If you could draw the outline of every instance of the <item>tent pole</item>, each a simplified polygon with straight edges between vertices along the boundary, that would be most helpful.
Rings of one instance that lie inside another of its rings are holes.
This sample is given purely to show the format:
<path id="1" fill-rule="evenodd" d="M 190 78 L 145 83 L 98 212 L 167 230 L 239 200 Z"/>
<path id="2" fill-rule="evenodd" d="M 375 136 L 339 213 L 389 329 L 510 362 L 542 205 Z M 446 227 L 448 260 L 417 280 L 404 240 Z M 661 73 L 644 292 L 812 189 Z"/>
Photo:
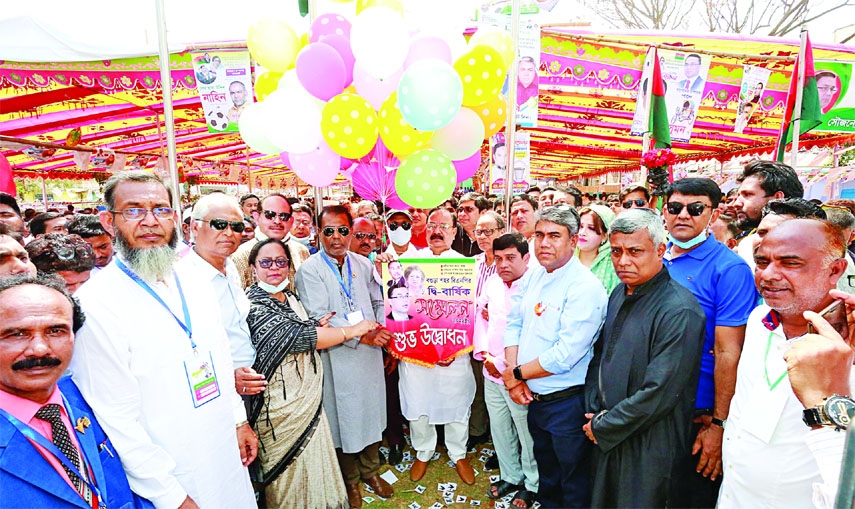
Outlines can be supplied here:
<path id="1" fill-rule="evenodd" d="M 162 128 L 161 123 L 161 118 L 159 112 L 155 112 L 156 116 L 157 130 L 158 134 L 158 138 L 160 146 L 160 153 L 161 157 L 165 156 L 165 148 L 164 144 Z"/>
<path id="2" fill-rule="evenodd" d="M 44 177 L 45 176 L 41 176 L 41 183 L 43 198 L 43 202 L 45 210 L 46 212 L 48 209 L 48 201 L 47 194 L 46 181 Z"/>
<path id="3" fill-rule="evenodd" d="M 171 179 L 172 197 L 172 205 L 180 217 L 181 204 L 180 197 L 180 186 L 177 163 L 177 153 L 172 100 L 172 82 L 167 39 L 164 0 L 155 0 L 157 14 L 159 57 L 161 80 L 161 85 L 168 151 L 168 161 Z M 181 228 L 175 228 L 180 241 L 183 237 Z"/>
<path id="4" fill-rule="evenodd" d="M 511 232 L 511 199 L 513 195 L 513 175 L 515 164 L 515 152 L 517 86 L 518 76 L 518 54 L 520 11 L 520 0 L 513 0 L 511 14 L 511 35 L 513 40 L 514 58 L 510 66 L 508 75 L 507 118 L 505 133 L 506 162 L 505 189 L 505 199 L 504 203 L 507 221 L 507 232 Z"/>
<path id="5" fill-rule="evenodd" d="M 320 217 L 323 206 L 323 195 L 324 188 L 316 186 L 311 186 L 313 187 L 315 206 L 315 215 L 314 213 L 317 228 L 316 231 L 320 231 Z M 318 14 L 317 9 L 317 0 L 309 0 L 308 5 L 309 9 L 308 14 L 308 20 L 310 25 L 316 18 Z M 296 174 L 294 171 L 295 179 L 295 187 L 298 187 Z M 293 168 L 291 168 L 291 169 L 293 173 Z"/>
<path id="6" fill-rule="evenodd" d="M 799 139 L 802 104 L 803 100 L 803 89 L 805 81 L 806 50 L 807 30 L 804 25 L 801 30 L 800 39 L 800 47 L 798 61 L 798 79 L 796 91 L 796 101 L 794 107 L 793 114 L 795 118 L 793 122 L 793 135 L 790 166 L 797 170 L 798 158 Z"/>
<path id="7" fill-rule="evenodd" d="M 251 195 L 253 192 L 253 181 L 251 168 L 249 154 L 249 150 L 248 146 L 245 150 L 245 160 L 247 171 L 247 175 L 248 191 Z"/>

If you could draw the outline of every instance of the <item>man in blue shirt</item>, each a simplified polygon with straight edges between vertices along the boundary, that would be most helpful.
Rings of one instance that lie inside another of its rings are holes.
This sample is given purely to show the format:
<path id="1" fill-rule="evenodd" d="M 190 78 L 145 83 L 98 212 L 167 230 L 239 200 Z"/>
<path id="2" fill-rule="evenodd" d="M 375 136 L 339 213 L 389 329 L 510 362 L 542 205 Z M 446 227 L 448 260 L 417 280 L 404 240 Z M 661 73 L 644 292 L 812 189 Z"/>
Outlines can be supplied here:
<path id="1" fill-rule="evenodd" d="M 593 355 L 593 345 L 597 338 L 605 316 L 607 296 L 600 281 L 573 256 L 578 240 L 579 216 L 574 207 L 559 205 L 537 212 L 534 238 L 535 254 L 540 265 L 531 268 L 519 282 L 519 291 L 513 296 L 503 339 L 508 367 L 503 373 L 503 382 L 515 403 L 530 405 L 527 418 L 540 480 L 537 498 L 543 507 L 590 507 L 590 468 L 591 446 L 582 430 L 585 423 L 584 386 L 588 365 Z M 525 492 L 522 497 L 529 507 L 532 495 Z"/>
<path id="2" fill-rule="evenodd" d="M 708 226 L 719 217 L 720 189 L 716 183 L 707 178 L 686 178 L 675 182 L 669 187 L 664 215 L 669 234 L 665 263 L 673 279 L 691 291 L 697 299 L 706 317 L 700 375 L 696 397 L 695 409 L 693 457 L 680 471 L 687 477 L 680 484 L 678 507 L 715 507 L 722 476 L 721 446 L 724 428 L 735 387 L 736 370 L 742 349 L 747 318 L 757 304 L 758 296 L 751 271 L 744 260 L 708 233 Z"/>

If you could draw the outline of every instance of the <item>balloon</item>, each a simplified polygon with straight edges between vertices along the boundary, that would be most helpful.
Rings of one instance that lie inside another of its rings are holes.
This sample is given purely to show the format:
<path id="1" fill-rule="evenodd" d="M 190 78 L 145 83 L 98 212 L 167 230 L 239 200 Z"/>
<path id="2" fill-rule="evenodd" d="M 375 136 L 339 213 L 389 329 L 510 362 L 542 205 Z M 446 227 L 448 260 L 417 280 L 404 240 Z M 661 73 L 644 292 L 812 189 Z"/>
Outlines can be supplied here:
<path id="1" fill-rule="evenodd" d="M 317 187 L 323 187 L 327 186 L 333 182 L 338 174 L 340 167 L 340 156 L 331 150 L 327 144 L 321 141 L 320 145 L 315 149 L 309 152 L 301 154 L 289 153 L 290 166 L 298 177 L 308 184 Z"/>
<path id="2" fill-rule="evenodd" d="M 13 176 L 13 171 L 11 166 L 6 157 L 2 154 L 0 154 L 0 192 L 4 192 L 12 196 L 17 196 L 17 191 Z"/>
<path id="3" fill-rule="evenodd" d="M 432 136 L 431 132 L 419 131 L 405 121 L 397 105 L 397 94 L 393 93 L 383 104 L 380 109 L 379 118 L 380 137 L 387 148 L 400 158 L 410 154 L 415 151 L 427 147 Z"/>
<path id="4" fill-rule="evenodd" d="M 398 196 L 408 205 L 417 208 L 431 208 L 439 205 L 451 196 L 456 186 L 457 178 L 455 169 L 450 159 L 443 153 L 435 149 L 424 149 L 413 153 L 403 161 L 397 172 L 395 180 Z"/>
<path id="5" fill-rule="evenodd" d="M 300 85 L 297 75 L 296 69 L 293 68 L 283 73 L 279 81 L 277 89 L 283 91 L 292 89 L 295 87 L 298 89 L 302 89 L 302 85 Z"/>
<path id="6" fill-rule="evenodd" d="M 395 193 L 384 201 L 384 203 L 388 209 L 395 210 L 405 210 L 409 208 L 407 204 L 401 200 L 399 196 Z"/>
<path id="7" fill-rule="evenodd" d="M 356 14 L 358 15 L 366 9 L 375 6 L 381 6 L 389 8 L 398 13 L 403 17 L 404 15 L 404 10 L 400 0 L 357 0 L 356 7 Z"/>
<path id="8" fill-rule="evenodd" d="M 262 19 L 255 22 L 250 26 L 247 41 L 248 48 L 252 56 L 261 66 L 270 71 L 283 72 L 294 65 L 299 47 L 299 40 L 293 29 L 284 21 L 273 19 Z"/>
<path id="9" fill-rule="evenodd" d="M 383 103 L 396 90 L 401 78 L 403 74 L 403 69 L 400 69 L 390 76 L 382 79 L 375 78 L 364 70 L 359 64 L 356 64 L 353 71 L 353 82 L 357 92 L 369 102 L 375 110 L 380 110 Z"/>
<path id="10" fill-rule="evenodd" d="M 362 163 L 357 166 L 352 175 L 352 184 L 355 192 L 359 194 L 363 199 L 384 201 L 390 196 L 395 194 L 395 170 L 389 171 L 380 163 L 371 161 L 373 162 Z"/>
<path id="11" fill-rule="evenodd" d="M 425 35 L 415 37 L 411 42 L 407 56 L 403 65 L 404 69 L 408 68 L 412 63 L 417 61 L 431 58 L 440 60 L 450 64 L 452 63 L 452 57 L 451 50 L 447 42 L 437 36 Z"/>
<path id="12" fill-rule="evenodd" d="M 496 50 L 484 45 L 476 45 L 454 63 L 454 68 L 458 73 L 463 84 L 463 106 L 474 106 L 482 104 L 499 93 L 505 81 L 506 69 L 503 68 L 504 62 L 500 54 Z"/>
<path id="13" fill-rule="evenodd" d="M 481 119 L 485 129 L 485 138 L 488 138 L 499 131 L 504 125 L 506 121 L 507 111 L 507 99 L 499 93 L 495 98 L 487 101 L 484 104 L 472 107 L 473 110 Z"/>
<path id="14" fill-rule="evenodd" d="M 513 43 L 513 39 L 511 35 L 505 31 L 500 29 L 499 30 L 479 29 L 471 38 L 468 46 L 473 47 L 479 45 L 483 45 L 497 50 L 503 59 L 505 73 L 510 67 L 514 61 L 516 54 Z"/>
<path id="15" fill-rule="evenodd" d="M 262 101 L 271 93 L 277 89 L 283 74 L 278 72 L 264 71 L 257 77 L 255 85 L 255 91 L 258 101 Z"/>
<path id="16" fill-rule="evenodd" d="M 461 108 L 459 112 L 448 125 L 436 131 L 431 141 L 432 147 L 445 153 L 450 159 L 457 160 L 466 158 L 481 146 L 485 136 L 484 126 L 479 116 L 469 108 Z"/>
<path id="17" fill-rule="evenodd" d="M 460 78 L 450 65 L 437 59 L 428 59 L 415 62 L 404 72 L 397 90 L 398 104 L 404 119 L 415 128 L 425 131 L 431 131 L 444 127 L 456 116 L 460 108 L 464 92 Z"/>
<path id="18" fill-rule="evenodd" d="M 353 53 L 358 64 L 367 72 L 376 78 L 384 78 L 390 76 L 401 67 L 407 55 L 409 44 L 409 34 L 400 14 L 387 7 L 377 6 L 367 8 L 356 17 L 352 27 L 350 41 Z"/>
<path id="19" fill-rule="evenodd" d="M 265 128 L 271 141 L 279 147 L 279 151 L 286 151 L 292 153 L 305 153 L 319 146 L 322 138 L 320 129 L 321 111 L 314 99 L 304 91 L 298 89 L 284 90 L 280 89 L 270 94 L 263 104 L 268 108 L 266 117 L 267 121 Z"/>
<path id="20" fill-rule="evenodd" d="M 357 159 L 369 153 L 374 146 L 378 136 L 378 123 L 376 113 L 368 101 L 357 94 L 343 93 L 331 99 L 324 107 L 320 124 L 323 137 L 332 150 L 341 156 L 353 159 Z"/>
<path id="21" fill-rule="evenodd" d="M 345 86 L 349 86 L 353 81 L 353 77 L 355 61 L 353 54 L 351 50 L 349 41 L 345 37 L 338 35 L 328 35 L 321 38 L 321 43 L 331 46 L 339 55 L 341 57 L 345 67 Z"/>
<path id="22" fill-rule="evenodd" d="M 331 99 L 342 92 L 346 84 L 346 71 L 344 62 L 338 52 L 332 47 L 323 43 L 314 42 L 302 49 L 297 57 L 296 70 L 300 84 L 313 96 L 324 101 Z"/>
<path id="23" fill-rule="evenodd" d="M 309 42 L 320 42 L 324 36 L 331 35 L 337 35 L 342 36 L 347 40 L 350 38 L 351 24 L 345 17 L 339 14 L 327 13 L 319 16 L 312 24 L 308 32 L 308 36 Z"/>
<path id="24" fill-rule="evenodd" d="M 465 159 L 452 161 L 456 170 L 458 183 L 465 181 L 475 175 L 480 168 L 481 160 L 481 153 L 480 148 L 473 154 Z"/>
<path id="25" fill-rule="evenodd" d="M 254 151 L 264 154 L 275 154 L 283 151 L 267 137 L 267 124 L 265 103 L 249 103 L 241 113 L 238 124 L 239 128 L 239 132 L 244 142 Z"/>

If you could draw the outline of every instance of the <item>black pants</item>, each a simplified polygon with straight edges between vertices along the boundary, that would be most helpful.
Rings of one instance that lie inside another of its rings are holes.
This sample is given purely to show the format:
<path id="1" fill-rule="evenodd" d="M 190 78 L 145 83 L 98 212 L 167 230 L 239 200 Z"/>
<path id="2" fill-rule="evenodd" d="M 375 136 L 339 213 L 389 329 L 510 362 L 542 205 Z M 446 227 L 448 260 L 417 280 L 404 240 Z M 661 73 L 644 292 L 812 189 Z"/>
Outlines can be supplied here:
<path id="1" fill-rule="evenodd" d="M 684 508 L 715 508 L 723 476 L 719 475 L 715 481 L 711 481 L 709 477 L 705 477 L 696 471 L 701 452 L 695 455 L 691 456 L 680 465 L 679 471 L 680 481 L 674 484 L 675 488 L 674 506 Z M 691 440 L 692 445 L 702 425 L 701 423 L 694 423 L 692 427 Z"/>

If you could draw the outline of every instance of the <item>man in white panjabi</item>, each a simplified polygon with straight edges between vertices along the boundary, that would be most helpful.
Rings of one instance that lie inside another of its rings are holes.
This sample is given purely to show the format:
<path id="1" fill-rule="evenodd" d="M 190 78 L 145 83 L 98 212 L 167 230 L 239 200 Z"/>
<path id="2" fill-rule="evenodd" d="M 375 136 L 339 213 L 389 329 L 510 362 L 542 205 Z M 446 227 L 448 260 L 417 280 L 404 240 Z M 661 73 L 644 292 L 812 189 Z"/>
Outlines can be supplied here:
<path id="1" fill-rule="evenodd" d="M 133 491 L 153 502 L 157 508 L 255 507 L 255 499 L 246 466 L 256 457 L 257 439 L 246 421 L 244 406 L 234 387 L 234 374 L 227 336 L 221 320 L 216 295 L 210 283 L 188 271 L 175 270 L 176 216 L 170 205 L 169 191 L 154 175 L 145 172 L 129 171 L 112 176 L 105 186 L 105 199 L 108 209 L 100 215 L 103 226 L 116 237 L 117 257 L 76 294 L 88 319 L 78 334 L 71 370 L 73 378 L 115 444 Z"/>

